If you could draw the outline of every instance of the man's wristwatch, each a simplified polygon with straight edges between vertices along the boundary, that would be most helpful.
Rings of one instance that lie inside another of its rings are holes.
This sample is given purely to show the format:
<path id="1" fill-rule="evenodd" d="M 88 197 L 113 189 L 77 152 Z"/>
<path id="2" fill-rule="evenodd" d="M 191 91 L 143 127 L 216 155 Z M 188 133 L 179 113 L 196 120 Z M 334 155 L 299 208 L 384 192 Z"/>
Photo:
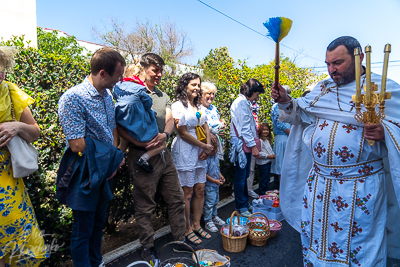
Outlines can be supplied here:
<path id="1" fill-rule="evenodd" d="M 164 132 L 166 135 L 167 137 L 167 141 L 170 137 L 170 134 L 168 132 Z"/>

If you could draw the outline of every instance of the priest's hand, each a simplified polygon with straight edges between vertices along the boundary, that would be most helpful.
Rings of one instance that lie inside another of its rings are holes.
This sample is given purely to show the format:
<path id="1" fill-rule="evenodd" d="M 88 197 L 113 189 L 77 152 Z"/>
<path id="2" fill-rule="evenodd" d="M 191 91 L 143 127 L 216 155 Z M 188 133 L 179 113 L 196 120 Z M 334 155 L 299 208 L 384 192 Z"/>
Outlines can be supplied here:
<path id="1" fill-rule="evenodd" d="M 274 101 L 278 103 L 287 102 L 291 100 L 287 94 L 286 90 L 279 84 L 278 85 L 278 91 L 275 87 L 275 83 L 272 84 L 271 92 L 271 96 L 274 100 Z"/>
<path id="2" fill-rule="evenodd" d="M 380 122 L 379 124 L 365 124 L 364 127 L 364 137 L 367 139 L 377 141 L 381 141 L 385 139 L 385 135 L 383 126 Z"/>

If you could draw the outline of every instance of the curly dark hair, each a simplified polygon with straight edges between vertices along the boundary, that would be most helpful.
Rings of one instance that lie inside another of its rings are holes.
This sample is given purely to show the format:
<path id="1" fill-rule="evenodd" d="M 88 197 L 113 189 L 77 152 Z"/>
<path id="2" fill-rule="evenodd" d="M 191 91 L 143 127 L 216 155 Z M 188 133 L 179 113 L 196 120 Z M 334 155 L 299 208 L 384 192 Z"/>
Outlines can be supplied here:
<path id="1" fill-rule="evenodd" d="M 178 84 L 175 90 L 175 98 L 177 101 L 181 101 L 185 107 L 188 107 L 188 104 L 187 87 L 190 82 L 191 81 L 198 78 L 200 80 L 200 84 L 201 86 L 201 79 L 199 75 L 195 73 L 189 73 L 186 73 L 179 79 Z M 197 96 L 194 98 L 193 103 L 195 107 L 199 107 L 201 102 L 200 101 L 201 96 L 202 92 L 200 87 L 200 90 Z"/>
<path id="2" fill-rule="evenodd" d="M 250 97 L 256 92 L 265 93 L 265 90 L 263 85 L 257 80 L 253 78 L 251 78 L 245 83 L 241 85 L 240 89 L 240 93 L 246 96 L 246 97 Z"/>

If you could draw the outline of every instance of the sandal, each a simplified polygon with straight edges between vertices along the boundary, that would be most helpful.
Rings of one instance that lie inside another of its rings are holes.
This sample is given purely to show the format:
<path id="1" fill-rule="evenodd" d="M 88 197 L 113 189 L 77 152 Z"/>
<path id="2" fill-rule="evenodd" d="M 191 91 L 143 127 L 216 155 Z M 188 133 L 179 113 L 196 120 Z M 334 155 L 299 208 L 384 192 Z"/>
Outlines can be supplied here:
<path id="1" fill-rule="evenodd" d="M 203 238 L 204 238 L 208 239 L 212 237 L 211 236 L 208 232 L 204 231 L 200 226 L 197 230 L 193 229 L 193 233 L 194 232 L 198 234 Z"/>
<path id="2" fill-rule="evenodd" d="M 201 244 L 202 242 L 202 240 L 198 238 L 196 234 L 192 231 L 187 235 L 185 235 L 187 241 L 188 241 L 196 245 Z M 198 242 L 199 241 L 201 242 Z"/>

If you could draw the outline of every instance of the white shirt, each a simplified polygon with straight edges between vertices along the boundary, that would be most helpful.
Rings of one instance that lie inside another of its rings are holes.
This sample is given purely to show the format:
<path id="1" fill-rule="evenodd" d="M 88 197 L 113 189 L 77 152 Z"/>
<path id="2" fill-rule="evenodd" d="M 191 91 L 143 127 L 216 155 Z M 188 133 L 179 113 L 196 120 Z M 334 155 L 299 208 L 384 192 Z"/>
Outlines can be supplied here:
<path id="1" fill-rule="evenodd" d="M 260 138 L 262 150 L 259 152 L 260 156 L 260 158 L 256 159 L 256 164 L 259 165 L 264 165 L 272 161 L 274 159 L 267 159 L 268 155 L 270 155 L 274 154 L 273 151 L 273 150 L 268 140 L 267 139 L 264 141 L 261 139 Z"/>

